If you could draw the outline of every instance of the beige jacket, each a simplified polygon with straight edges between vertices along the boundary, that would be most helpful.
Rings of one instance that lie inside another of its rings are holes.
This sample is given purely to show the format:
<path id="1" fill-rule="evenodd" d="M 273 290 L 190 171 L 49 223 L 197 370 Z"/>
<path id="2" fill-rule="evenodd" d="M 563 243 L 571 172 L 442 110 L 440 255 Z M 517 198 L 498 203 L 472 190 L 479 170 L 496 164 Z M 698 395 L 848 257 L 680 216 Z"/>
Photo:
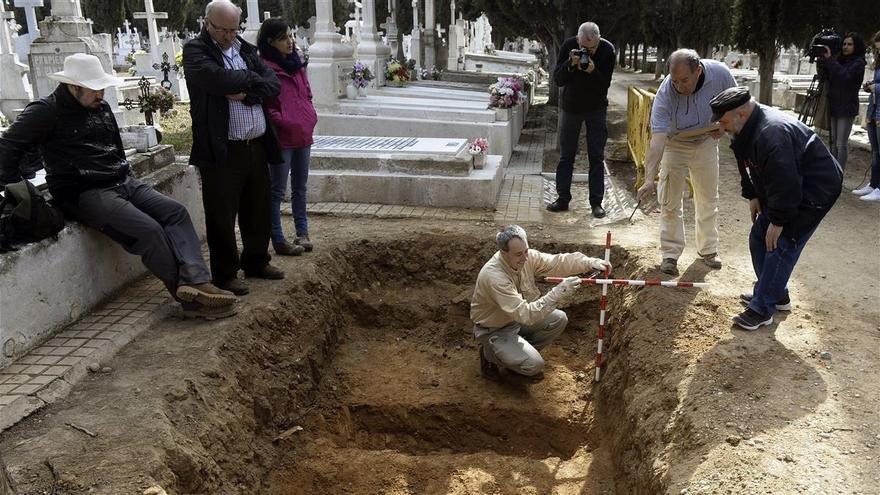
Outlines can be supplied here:
<path id="1" fill-rule="evenodd" d="M 489 328 L 500 328 L 514 321 L 523 325 L 532 325 L 539 322 L 555 309 L 556 303 L 543 299 L 535 283 L 536 277 L 555 276 L 565 277 L 589 271 L 593 259 L 579 252 L 550 255 L 529 248 L 527 260 L 521 270 L 515 271 L 506 263 L 498 252 L 486 262 L 479 273 L 471 303 L 470 315 L 475 324 Z"/>

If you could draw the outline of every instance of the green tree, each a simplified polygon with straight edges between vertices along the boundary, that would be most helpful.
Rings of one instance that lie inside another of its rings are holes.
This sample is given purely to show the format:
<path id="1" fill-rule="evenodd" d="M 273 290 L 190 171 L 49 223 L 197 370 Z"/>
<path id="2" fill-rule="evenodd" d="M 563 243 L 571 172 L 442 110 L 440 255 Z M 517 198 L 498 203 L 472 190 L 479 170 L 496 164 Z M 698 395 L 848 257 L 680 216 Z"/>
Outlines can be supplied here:
<path id="1" fill-rule="evenodd" d="M 123 3 L 117 0 L 83 0 L 81 4 L 84 16 L 93 20 L 93 31 L 96 33 L 106 33 L 115 34 L 117 28 L 121 27 L 125 17 L 125 13 Z"/>

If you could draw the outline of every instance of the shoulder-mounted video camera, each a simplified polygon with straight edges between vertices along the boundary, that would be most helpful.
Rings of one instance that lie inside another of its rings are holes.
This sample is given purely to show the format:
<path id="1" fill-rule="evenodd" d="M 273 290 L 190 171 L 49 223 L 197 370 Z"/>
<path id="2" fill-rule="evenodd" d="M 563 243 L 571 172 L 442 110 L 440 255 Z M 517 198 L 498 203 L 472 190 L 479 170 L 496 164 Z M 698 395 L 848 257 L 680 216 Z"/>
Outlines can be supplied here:
<path id="1" fill-rule="evenodd" d="M 823 60 L 826 46 L 829 49 L 832 56 L 836 56 L 840 53 L 842 46 L 842 37 L 832 29 L 823 29 L 822 31 L 813 36 L 808 47 L 805 51 L 805 55 L 809 57 L 810 63 L 814 63 L 818 59 Z"/>

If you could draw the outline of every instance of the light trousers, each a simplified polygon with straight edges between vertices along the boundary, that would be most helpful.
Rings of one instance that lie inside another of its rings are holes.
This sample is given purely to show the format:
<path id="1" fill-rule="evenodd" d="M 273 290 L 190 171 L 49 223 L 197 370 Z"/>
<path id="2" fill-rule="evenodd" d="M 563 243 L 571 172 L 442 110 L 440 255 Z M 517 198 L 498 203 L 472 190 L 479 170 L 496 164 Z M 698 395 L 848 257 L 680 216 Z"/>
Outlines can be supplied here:
<path id="1" fill-rule="evenodd" d="M 660 242 L 662 258 L 679 259 L 686 244 L 683 216 L 683 195 L 687 187 L 685 178 L 689 175 L 694 192 L 695 224 L 696 247 L 700 256 L 717 253 L 718 243 L 718 227 L 717 222 L 719 197 L 718 190 L 719 170 L 718 141 L 710 137 L 700 143 L 683 143 L 670 140 L 666 145 L 660 167 L 658 190 L 657 192 L 661 210 L 660 227 Z"/>
<path id="2" fill-rule="evenodd" d="M 532 376 L 540 373 L 546 364 L 538 351 L 551 344 L 564 330 L 568 321 L 567 315 L 562 310 L 556 309 L 535 325 L 527 326 L 514 322 L 498 329 L 489 329 L 475 325 L 474 332 L 475 336 L 482 344 L 484 357 L 489 361 L 502 367 L 523 375 Z"/>

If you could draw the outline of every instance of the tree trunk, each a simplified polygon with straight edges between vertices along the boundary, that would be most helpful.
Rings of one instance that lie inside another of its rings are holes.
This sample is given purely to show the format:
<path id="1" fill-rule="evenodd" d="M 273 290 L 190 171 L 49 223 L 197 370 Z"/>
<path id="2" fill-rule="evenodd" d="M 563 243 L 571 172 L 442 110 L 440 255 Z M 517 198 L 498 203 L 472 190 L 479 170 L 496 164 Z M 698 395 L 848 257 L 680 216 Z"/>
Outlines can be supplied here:
<path id="1" fill-rule="evenodd" d="M 773 93 L 772 95 L 774 69 L 777 56 L 777 50 L 775 44 L 759 50 L 759 75 L 760 81 L 759 98 L 759 102 L 768 106 L 772 105 Z"/>
<path id="2" fill-rule="evenodd" d="M 657 57 L 655 67 L 654 75 L 654 79 L 656 80 L 660 79 L 661 76 L 665 67 L 665 62 L 669 54 L 671 53 L 669 49 L 665 47 L 658 47 L 657 52 Z"/>
<path id="3" fill-rule="evenodd" d="M 555 41 L 550 43 L 545 43 L 548 50 L 548 61 L 549 83 L 548 105 L 553 106 L 558 106 L 559 91 L 555 81 L 554 73 L 555 67 L 559 52 L 559 41 Z"/>
<path id="4" fill-rule="evenodd" d="M 641 69 L 642 72 L 644 72 L 646 68 L 647 64 L 648 47 L 647 43 L 643 42 L 642 47 Z"/>
<path id="5" fill-rule="evenodd" d="M 622 68 L 626 66 L 626 62 L 627 44 L 625 43 L 621 43 L 618 48 L 618 66 Z"/>

